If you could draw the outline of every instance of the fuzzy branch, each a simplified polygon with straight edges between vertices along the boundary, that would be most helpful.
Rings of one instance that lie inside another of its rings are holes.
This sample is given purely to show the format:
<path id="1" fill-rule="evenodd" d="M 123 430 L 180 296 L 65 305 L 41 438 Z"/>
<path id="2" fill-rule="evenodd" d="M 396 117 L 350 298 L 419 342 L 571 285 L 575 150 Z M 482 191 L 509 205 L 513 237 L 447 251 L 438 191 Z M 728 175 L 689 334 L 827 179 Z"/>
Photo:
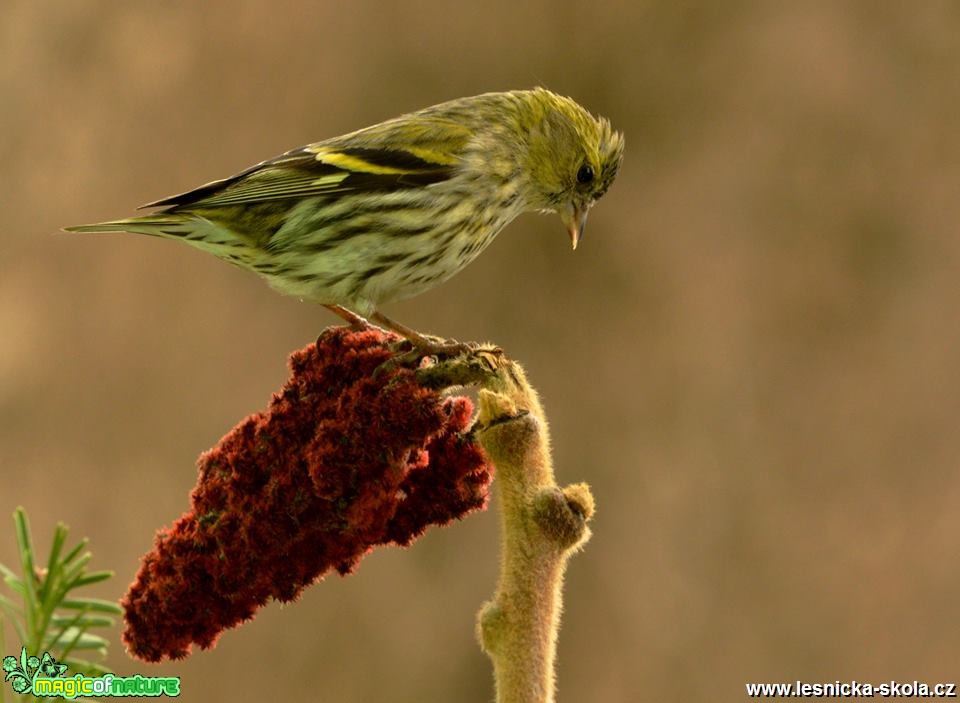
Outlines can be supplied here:
<path id="1" fill-rule="evenodd" d="M 552 703 L 555 695 L 554 665 L 562 599 L 562 581 L 568 557 L 591 536 L 587 524 L 594 512 L 594 501 L 586 483 L 559 487 L 555 484 L 549 442 L 548 425 L 536 392 L 528 383 L 520 366 L 506 360 L 479 395 L 478 439 L 497 468 L 501 505 L 502 554 L 499 581 L 493 600 L 483 605 L 478 617 L 478 634 L 482 647 L 494 663 L 497 703 Z"/>

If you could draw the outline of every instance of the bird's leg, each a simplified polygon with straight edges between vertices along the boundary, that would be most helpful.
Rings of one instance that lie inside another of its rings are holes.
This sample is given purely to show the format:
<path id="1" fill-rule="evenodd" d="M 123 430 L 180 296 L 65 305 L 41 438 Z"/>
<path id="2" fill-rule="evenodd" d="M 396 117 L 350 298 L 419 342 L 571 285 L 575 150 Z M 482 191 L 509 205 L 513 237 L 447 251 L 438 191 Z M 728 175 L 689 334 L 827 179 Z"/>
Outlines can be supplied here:
<path id="1" fill-rule="evenodd" d="M 373 328 L 374 326 L 365 318 L 340 305 L 328 304 L 324 304 L 325 307 L 348 323 L 352 329 L 359 331 Z"/>
<path id="2" fill-rule="evenodd" d="M 370 316 L 372 320 L 406 338 L 420 355 L 455 356 L 472 351 L 474 346 L 454 340 L 450 340 L 424 335 L 406 326 L 391 319 L 377 311 Z"/>

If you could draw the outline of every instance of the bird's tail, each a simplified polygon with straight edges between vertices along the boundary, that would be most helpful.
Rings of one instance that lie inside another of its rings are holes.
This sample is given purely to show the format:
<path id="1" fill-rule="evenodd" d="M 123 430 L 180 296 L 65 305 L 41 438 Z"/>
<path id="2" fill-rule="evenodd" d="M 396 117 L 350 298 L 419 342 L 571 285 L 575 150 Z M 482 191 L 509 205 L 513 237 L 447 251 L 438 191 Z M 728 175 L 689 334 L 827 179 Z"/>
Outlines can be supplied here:
<path id="1" fill-rule="evenodd" d="M 167 238 L 183 238 L 194 230 L 194 218 L 173 213 L 159 213 L 157 214 L 96 223 L 64 227 L 64 231 L 83 233 L 129 232 Z"/>

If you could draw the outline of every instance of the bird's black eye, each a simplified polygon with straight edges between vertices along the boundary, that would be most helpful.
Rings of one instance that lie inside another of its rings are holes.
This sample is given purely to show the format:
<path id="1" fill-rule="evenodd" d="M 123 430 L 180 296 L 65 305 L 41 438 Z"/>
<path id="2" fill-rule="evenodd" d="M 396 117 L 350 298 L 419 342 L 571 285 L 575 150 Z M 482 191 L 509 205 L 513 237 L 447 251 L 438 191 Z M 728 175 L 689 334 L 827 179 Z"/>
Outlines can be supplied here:
<path id="1" fill-rule="evenodd" d="M 591 182 L 594 177 L 594 172 L 592 168 L 588 163 L 581 166 L 576 175 L 577 181 L 581 184 L 586 184 Z"/>

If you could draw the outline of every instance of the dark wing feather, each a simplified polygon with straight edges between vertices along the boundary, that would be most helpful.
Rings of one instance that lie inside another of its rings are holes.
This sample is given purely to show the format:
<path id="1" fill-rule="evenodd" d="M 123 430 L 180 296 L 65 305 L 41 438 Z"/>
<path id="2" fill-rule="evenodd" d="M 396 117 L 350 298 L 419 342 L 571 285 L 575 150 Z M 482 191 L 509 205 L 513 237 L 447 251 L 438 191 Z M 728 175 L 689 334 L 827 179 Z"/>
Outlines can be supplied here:
<path id="1" fill-rule="evenodd" d="M 163 207 L 169 210 L 229 206 L 345 193 L 355 191 L 385 191 L 407 188 L 423 187 L 449 179 L 454 175 L 459 159 L 447 153 L 420 150 L 422 154 L 430 154 L 432 158 L 399 148 L 374 146 L 334 147 L 322 143 L 293 150 L 275 158 L 260 163 L 233 176 L 206 184 L 190 191 L 152 202 L 141 207 Z"/>

